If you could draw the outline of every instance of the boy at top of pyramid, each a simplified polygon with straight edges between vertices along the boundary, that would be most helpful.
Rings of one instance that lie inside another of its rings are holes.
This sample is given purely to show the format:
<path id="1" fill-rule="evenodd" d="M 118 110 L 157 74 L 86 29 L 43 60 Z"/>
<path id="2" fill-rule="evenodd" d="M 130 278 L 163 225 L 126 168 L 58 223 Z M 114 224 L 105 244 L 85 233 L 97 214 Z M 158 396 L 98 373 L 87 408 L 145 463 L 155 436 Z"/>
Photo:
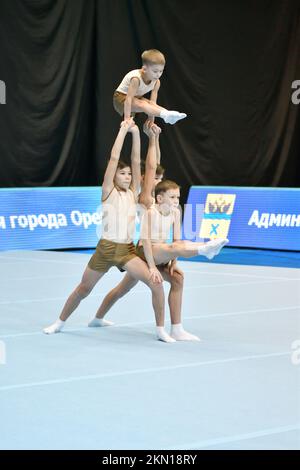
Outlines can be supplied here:
<path id="1" fill-rule="evenodd" d="M 177 121 L 185 118 L 187 114 L 174 111 L 170 111 L 160 106 L 156 103 L 157 99 L 158 91 L 160 87 L 160 78 L 164 70 L 165 64 L 165 57 L 161 52 L 155 49 L 151 49 L 143 52 L 141 57 L 142 59 L 142 68 L 131 71 L 127 73 L 118 87 L 115 91 L 113 97 L 113 105 L 115 110 L 122 116 L 124 115 L 124 121 L 129 120 L 132 113 L 146 113 L 153 122 L 155 117 L 161 117 L 166 123 L 175 124 Z M 143 96 L 151 91 L 150 100 Z"/>

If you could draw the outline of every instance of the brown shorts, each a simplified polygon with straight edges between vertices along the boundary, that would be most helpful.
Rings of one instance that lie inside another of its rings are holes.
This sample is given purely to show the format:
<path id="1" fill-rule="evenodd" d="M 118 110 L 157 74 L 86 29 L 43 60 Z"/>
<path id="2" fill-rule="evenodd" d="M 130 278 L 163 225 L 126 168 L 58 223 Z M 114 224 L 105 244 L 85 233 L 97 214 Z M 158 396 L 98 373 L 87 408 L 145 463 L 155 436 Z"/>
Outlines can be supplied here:
<path id="1" fill-rule="evenodd" d="M 117 113 L 123 116 L 124 112 L 124 104 L 127 95 L 121 92 L 117 91 L 115 91 L 113 97 L 113 106 Z M 135 118 L 135 114 L 133 111 L 131 114 L 131 117 Z M 140 98 L 142 97 L 138 97 L 136 98 Z"/>
<path id="2" fill-rule="evenodd" d="M 136 248 L 136 252 L 137 256 L 143 260 L 143 261 L 147 262 L 144 254 L 144 250 L 142 245 L 137 245 Z"/>
<path id="3" fill-rule="evenodd" d="M 117 91 L 115 91 L 113 97 L 113 106 L 116 111 L 122 116 L 123 116 L 124 112 L 124 104 L 127 95 Z"/>
<path id="4" fill-rule="evenodd" d="M 103 272 L 107 272 L 111 267 L 116 266 L 119 270 L 129 261 L 137 256 L 135 249 L 134 243 L 125 244 L 127 243 L 116 243 L 105 239 L 101 239 L 98 244 L 95 252 L 91 258 L 88 264 L 89 268 L 96 271 Z"/>

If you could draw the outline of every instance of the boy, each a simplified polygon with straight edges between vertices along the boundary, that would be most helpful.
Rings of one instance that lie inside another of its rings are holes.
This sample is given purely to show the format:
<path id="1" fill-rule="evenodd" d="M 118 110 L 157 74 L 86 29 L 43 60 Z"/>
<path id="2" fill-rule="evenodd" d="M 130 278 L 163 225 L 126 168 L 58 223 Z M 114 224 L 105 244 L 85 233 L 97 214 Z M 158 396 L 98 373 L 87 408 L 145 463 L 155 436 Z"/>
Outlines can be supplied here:
<path id="1" fill-rule="evenodd" d="M 154 124 L 152 124 L 147 121 L 144 126 L 144 131 L 149 138 L 149 145 L 146 163 L 141 166 L 142 180 L 142 188 L 139 201 L 143 201 L 149 208 L 155 202 L 154 196 L 155 186 L 163 179 L 164 170 L 160 164 L 160 151 L 159 142 L 160 128 Z M 170 273 L 168 265 L 166 265 L 158 268 L 161 278 L 170 284 L 170 288 L 168 298 L 172 327 L 173 340 L 199 341 L 198 337 L 187 332 L 181 327 L 181 312 L 184 277 L 183 272 L 175 265 Z M 89 323 L 88 327 L 101 327 L 106 320 L 103 318 L 116 302 L 125 295 L 139 282 L 130 275 L 127 272 L 121 282 L 106 295 L 101 304 L 94 319 Z M 150 127 L 155 133 L 155 147 L 149 132 Z M 160 334 L 167 334 L 160 325 Z M 180 325 L 180 330 L 177 325 Z"/>
<path id="2" fill-rule="evenodd" d="M 186 113 L 180 113 L 176 111 L 170 111 L 156 104 L 158 92 L 160 85 L 160 78 L 163 72 L 165 65 L 165 57 L 161 52 L 155 49 L 151 49 L 143 52 L 142 57 L 143 64 L 141 69 L 133 70 L 127 73 L 113 95 L 113 107 L 122 117 L 124 113 L 124 121 L 130 119 L 131 113 L 142 112 L 147 114 L 153 122 L 155 117 L 161 117 L 166 123 L 173 124 L 186 117 Z M 144 95 L 151 92 L 150 100 L 144 98 Z"/>
<path id="3" fill-rule="evenodd" d="M 112 266 L 116 266 L 127 271 L 132 278 L 143 281 L 152 291 L 152 302 L 155 313 L 157 326 L 157 334 L 160 340 L 167 342 L 175 341 L 163 332 L 160 328 L 164 321 L 164 293 L 159 273 L 156 268 L 149 271 L 147 265 L 136 255 L 133 240 L 135 225 L 136 206 L 140 182 L 140 140 L 139 131 L 132 120 L 123 121 L 112 149 L 110 159 L 104 177 L 102 188 L 103 216 L 103 229 L 101 238 L 94 254 L 91 258 L 79 284 L 68 298 L 59 317 L 55 323 L 44 329 L 44 333 L 51 334 L 60 332 L 63 328 L 66 321 L 84 298 L 88 296 L 98 282 Z M 119 160 L 122 147 L 127 132 L 131 132 L 133 141 L 131 157 L 132 163 L 131 167 Z M 109 325 L 109 322 L 103 321 L 103 326 Z"/>
<path id="4" fill-rule="evenodd" d="M 174 259 L 170 264 L 168 260 L 156 267 L 161 275 L 162 279 L 170 283 L 170 289 L 168 298 L 171 320 L 171 338 L 177 341 L 199 341 L 198 337 L 185 331 L 182 325 L 181 317 L 183 286 L 184 277 L 182 272 L 176 264 L 176 260 Z M 144 127 L 144 132 L 149 136 L 149 145 L 146 163 L 146 172 L 144 184 L 140 198 L 148 208 L 154 207 L 155 200 L 152 199 L 153 193 L 158 184 L 154 179 L 154 169 L 160 160 L 159 139 L 160 131 L 156 132 L 156 148 L 154 151 L 153 141 L 151 146 L 149 131 L 149 122 Z M 127 273 L 121 282 L 107 294 L 97 312 L 96 316 L 89 324 L 90 327 L 102 326 L 104 317 L 114 304 L 118 300 L 128 293 L 138 282 Z M 176 239 L 180 237 L 180 228 L 176 226 L 174 234 Z M 146 259 L 138 246 L 137 252 L 145 261 Z M 150 261 L 148 266 L 151 270 L 155 268 L 155 263 Z M 170 226 L 169 224 L 164 241 L 169 237 Z M 213 253 L 213 247 L 206 253 L 212 255 Z M 220 251 L 219 244 L 214 254 Z M 158 126 L 150 125 L 152 128 Z M 156 149 L 156 160 L 154 154 Z M 202 254 L 206 254 L 204 250 Z M 194 244 L 193 248 L 195 252 Z M 204 244 L 199 245 L 204 246 Z"/>
<path id="5" fill-rule="evenodd" d="M 155 265 L 164 265 L 171 262 L 171 270 L 176 264 L 176 260 L 178 256 L 189 258 L 198 255 L 202 255 L 211 259 L 220 252 L 224 245 L 228 243 L 228 239 L 215 239 L 206 243 L 181 240 L 181 215 L 179 209 L 180 188 L 174 181 L 166 180 L 159 183 L 155 188 L 155 196 L 156 204 L 151 206 L 144 215 L 141 225 L 141 238 L 137 250 L 138 255 L 143 259 L 147 261 L 149 268 Z M 170 244 L 166 243 L 169 237 L 171 226 L 173 230 L 173 242 Z"/>

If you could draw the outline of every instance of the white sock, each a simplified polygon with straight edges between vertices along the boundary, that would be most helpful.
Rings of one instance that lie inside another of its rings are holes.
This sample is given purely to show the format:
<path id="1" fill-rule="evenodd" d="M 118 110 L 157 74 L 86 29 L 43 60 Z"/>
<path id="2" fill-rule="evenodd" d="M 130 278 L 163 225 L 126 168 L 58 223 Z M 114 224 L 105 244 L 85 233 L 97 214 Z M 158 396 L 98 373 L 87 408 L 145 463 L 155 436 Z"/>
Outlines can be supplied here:
<path id="1" fill-rule="evenodd" d="M 184 113 L 180 113 L 176 111 L 163 110 L 162 112 L 161 110 L 160 116 L 166 123 L 170 124 L 174 124 L 178 121 L 188 116 Z"/>
<path id="2" fill-rule="evenodd" d="M 157 326 L 156 329 L 157 336 L 159 340 L 164 342 L 171 343 L 177 341 L 171 337 L 165 330 L 164 327 L 161 327 Z"/>
<path id="3" fill-rule="evenodd" d="M 91 327 L 99 327 L 112 326 L 114 324 L 113 322 L 95 317 L 95 318 L 88 323 L 88 326 Z"/>
<path id="4" fill-rule="evenodd" d="M 199 247 L 198 250 L 199 255 L 201 255 L 205 256 L 209 259 L 211 259 L 215 256 L 218 255 L 221 250 L 229 241 L 230 240 L 226 239 L 219 238 L 210 241 Z"/>
<path id="5" fill-rule="evenodd" d="M 177 341 L 201 341 L 199 337 L 196 336 L 185 331 L 181 323 L 179 324 L 173 324 L 171 327 L 171 334 L 170 332 L 171 337 Z"/>
<path id="6" fill-rule="evenodd" d="M 164 121 L 165 119 L 169 114 L 169 111 L 167 109 L 164 109 L 160 112 L 160 116 Z"/>
<path id="7" fill-rule="evenodd" d="M 65 323 L 66 322 L 59 319 L 57 319 L 54 324 L 53 324 L 50 326 L 43 329 L 43 332 L 46 334 L 52 334 L 60 332 L 64 327 Z"/>

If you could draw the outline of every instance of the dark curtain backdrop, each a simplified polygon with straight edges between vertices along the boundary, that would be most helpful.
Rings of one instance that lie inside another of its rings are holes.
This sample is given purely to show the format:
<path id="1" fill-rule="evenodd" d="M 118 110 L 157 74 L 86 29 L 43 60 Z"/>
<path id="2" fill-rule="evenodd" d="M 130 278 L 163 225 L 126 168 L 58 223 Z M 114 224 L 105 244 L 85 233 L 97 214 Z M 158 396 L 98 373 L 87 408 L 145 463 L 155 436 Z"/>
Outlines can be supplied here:
<path id="1" fill-rule="evenodd" d="M 112 93 L 127 71 L 140 67 L 140 54 L 144 49 L 157 48 L 165 53 L 167 60 L 158 100 L 163 106 L 188 113 L 188 118 L 172 126 L 160 122 L 163 129 L 161 140 L 162 158 L 168 177 L 181 183 L 185 195 L 188 185 L 300 186 L 300 107 L 291 102 L 292 82 L 300 78 L 300 0 L 4 0 L 0 0 L 0 79 L 6 82 L 7 103 L 0 106 L 0 187 L 94 185 L 101 183 L 107 159 L 121 119 L 112 108 Z M 143 139 L 143 152 L 147 145 Z M 139 115 L 138 124 L 143 123 Z"/>

